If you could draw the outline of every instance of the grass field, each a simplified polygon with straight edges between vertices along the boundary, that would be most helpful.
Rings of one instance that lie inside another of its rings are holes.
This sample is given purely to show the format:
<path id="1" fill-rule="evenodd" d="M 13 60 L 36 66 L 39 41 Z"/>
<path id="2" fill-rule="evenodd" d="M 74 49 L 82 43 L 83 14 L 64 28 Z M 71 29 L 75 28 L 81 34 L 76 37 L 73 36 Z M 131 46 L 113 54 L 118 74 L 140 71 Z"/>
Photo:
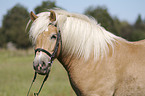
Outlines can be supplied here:
<path id="1" fill-rule="evenodd" d="M 14 51 L 0 50 L 0 96 L 26 96 L 32 80 L 33 79 L 34 71 L 32 65 L 32 64 L 34 57 L 34 51 L 31 49 L 27 50 L 20 50 Z M 67 74 L 65 70 L 60 63 L 56 60 L 53 64 L 52 69 L 50 73 L 49 77 L 44 86 L 39 96 L 76 96 L 73 91 L 70 85 Z M 30 93 L 30 96 L 33 96 L 33 93 L 38 91 L 43 80 L 44 76 L 38 76 L 34 84 Z"/>

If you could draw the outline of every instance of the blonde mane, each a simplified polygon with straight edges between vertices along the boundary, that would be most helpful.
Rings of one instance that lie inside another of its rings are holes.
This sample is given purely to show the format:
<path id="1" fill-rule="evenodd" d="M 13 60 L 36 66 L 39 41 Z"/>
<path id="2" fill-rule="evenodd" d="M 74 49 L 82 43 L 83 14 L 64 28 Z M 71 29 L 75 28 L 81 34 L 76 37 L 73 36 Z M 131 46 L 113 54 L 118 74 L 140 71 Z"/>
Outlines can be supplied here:
<path id="1" fill-rule="evenodd" d="M 90 55 L 93 54 L 94 60 L 98 60 L 98 58 L 106 56 L 106 55 L 109 51 L 109 47 L 110 45 L 113 50 L 114 46 L 113 42 L 114 42 L 116 38 L 120 38 L 107 31 L 102 27 L 93 19 L 81 14 L 71 13 L 68 12 L 63 10 L 53 10 L 56 14 L 56 18 L 57 18 L 56 22 L 53 22 L 58 25 L 60 32 L 61 30 L 62 45 L 62 49 L 63 55 L 69 56 L 67 55 L 73 55 L 78 56 L 78 58 L 83 56 L 86 59 L 84 60 L 88 60 Z M 50 22 L 49 17 L 50 13 L 48 12 L 43 12 L 37 15 L 38 17 L 32 25 L 30 31 L 30 37 L 31 37 L 33 42 L 35 43 L 37 36 L 43 32 L 48 26 L 48 25 Z"/>

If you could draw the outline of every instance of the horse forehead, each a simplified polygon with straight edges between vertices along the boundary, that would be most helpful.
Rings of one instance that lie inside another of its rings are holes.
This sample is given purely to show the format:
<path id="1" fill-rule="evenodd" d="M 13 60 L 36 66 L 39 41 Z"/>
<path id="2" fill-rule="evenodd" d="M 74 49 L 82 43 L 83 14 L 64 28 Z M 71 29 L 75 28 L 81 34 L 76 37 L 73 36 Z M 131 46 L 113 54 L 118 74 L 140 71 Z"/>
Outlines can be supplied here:
<path id="1" fill-rule="evenodd" d="M 53 26 L 49 26 L 48 29 L 47 27 L 43 33 L 45 35 L 50 35 L 52 33 L 57 33 L 57 28 Z"/>
<path id="2" fill-rule="evenodd" d="M 57 28 L 53 26 L 49 26 L 49 27 L 45 29 L 45 30 L 41 35 L 40 33 L 41 36 L 39 37 L 43 38 L 43 37 L 51 35 L 53 33 L 57 33 Z"/>
<path id="3" fill-rule="evenodd" d="M 57 32 L 57 27 L 51 25 L 48 27 L 48 31 L 51 33 L 52 32 Z"/>

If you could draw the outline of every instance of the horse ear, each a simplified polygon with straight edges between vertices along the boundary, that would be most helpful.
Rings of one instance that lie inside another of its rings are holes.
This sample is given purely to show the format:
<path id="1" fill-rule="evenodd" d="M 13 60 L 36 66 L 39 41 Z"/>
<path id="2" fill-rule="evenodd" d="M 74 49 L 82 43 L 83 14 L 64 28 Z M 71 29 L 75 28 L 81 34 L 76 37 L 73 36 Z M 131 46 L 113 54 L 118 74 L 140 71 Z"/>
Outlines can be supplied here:
<path id="1" fill-rule="evenodd" d="M 51 22 L 56 21 L 56 15 L 54 11 L 50 10 L 50 16 L 49 17 Z"/>
<path id="2" fill-rule="evenodd" d="M 31 10 L 30 17 L 32 21 L 33 21 L 38 18 Z"/>

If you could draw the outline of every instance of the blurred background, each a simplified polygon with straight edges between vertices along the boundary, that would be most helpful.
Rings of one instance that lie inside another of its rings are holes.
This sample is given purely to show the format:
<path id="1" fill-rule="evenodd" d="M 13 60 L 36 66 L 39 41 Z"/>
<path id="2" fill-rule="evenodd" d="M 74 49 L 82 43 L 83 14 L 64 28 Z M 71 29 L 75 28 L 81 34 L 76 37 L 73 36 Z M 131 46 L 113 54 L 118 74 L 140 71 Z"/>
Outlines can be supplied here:
<path id="1" fill-rule="evenodd" d="M 0 96 L 26 96 L 29 87 L 34 73 L 32 65 L 33 60 L 34 56 L 34 51 L 31 43 L 29 39 L 28 33 L 29 29 L 25 30 L 27 24 L 29 20 L 29 13 L 32 11 L 37 14 L 44 11 L 47 11 L 47 9 L 56 8 L 60 8 L 72 12 L 84 14 L 95 18 L 98 22 L 102 26 L 107 30 L 118 36 L 122 37 L 130 41 L 136 41 L 141 40 L 145 38 L 145 0 L 12 0 L 1 0 L 0 3 Z M 40 96 L 75 96 L 75 95 L 69 83 L 66 71 L 56 59 L 53 65 L 49 78 L 44 86 Z M 32 92 L 36 92 L 39 88 L 43 80 L 43 76 L 39 76 L 38 79 L 32 88 L 31 96 L 33 96 Z"/>

